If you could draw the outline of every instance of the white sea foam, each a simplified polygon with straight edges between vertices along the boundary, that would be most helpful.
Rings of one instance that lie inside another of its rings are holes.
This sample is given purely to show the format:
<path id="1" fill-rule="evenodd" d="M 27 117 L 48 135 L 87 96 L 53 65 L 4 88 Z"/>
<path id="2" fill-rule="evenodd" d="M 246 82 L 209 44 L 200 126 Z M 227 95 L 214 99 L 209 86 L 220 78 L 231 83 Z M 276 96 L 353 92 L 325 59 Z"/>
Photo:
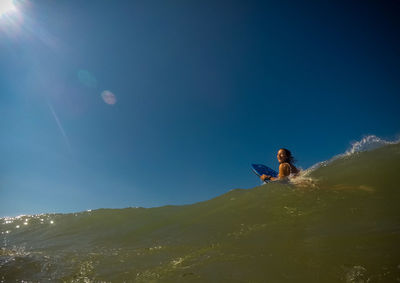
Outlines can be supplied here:
<path id="1" fill-rule="evenodd" d="M 306 179 L 309 174 L 319 168 L 326 166 L 337 159 L 352 155 L 360 152 L 373 150 L 381 147 L 387 145 L 400 143 L 400 139 L 392 141 L 385 140 L 378 137 L 374 135 L 369 135 L 364 137 L 359 141 L 353 142 L 348 150 L 343 153 L 336 155 L 330 159 L 325 161 L 319 162 L 313 165 L 307 169 L 301 171 L 298 177 L 291 179 L 291 182 L 297 182 L 302 179 Z"/>
<path id="2" fill-rule="evenodd" d="M 400 140 L 392 141 L 390 141 L 384 140 L 374 135 L 370 135 L 364 137 L 359 141 L 352 143 L 352 144 L 351 148 L 347 150 L 344 154 L 345 155 L 350 155 L 359 152 L 372 150 L 386 145 L 395 144 L 400 142 Z"/>

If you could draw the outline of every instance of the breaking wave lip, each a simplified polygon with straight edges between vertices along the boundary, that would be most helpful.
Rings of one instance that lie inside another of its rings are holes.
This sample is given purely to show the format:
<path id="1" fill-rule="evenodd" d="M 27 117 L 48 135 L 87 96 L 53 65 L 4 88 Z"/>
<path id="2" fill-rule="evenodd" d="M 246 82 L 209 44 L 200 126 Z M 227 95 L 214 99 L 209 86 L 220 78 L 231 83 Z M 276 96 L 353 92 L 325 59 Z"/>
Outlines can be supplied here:
<path id="1" fill-rule="evenodd" d="M 393 141 L 388 141 L 380 138 L 374 135 L 369 135 L 364 137 L 359 141 L 352 143 L 352 144 L 351 148 L 346 151 L 343 155 L 347 156 L 355 153 L 364 151 L 368 151 L 379 148 L 386 145 L 395 144 L 400 143 L 400 139 Z"/>
<path id="2" fill-rule="evenodd" d="M 317 163 L 306 169 L 301 171 L 299 175 L 295 178 L 291 178 L 291 182 L 295 183 L 299 182 L 303 178 L 309 178 L 308 176 L 317 169 L 321 167 L 324 167 L 336 160 L 345 157 L 361 152 L 374 150 L 384 146 L 389 145 L 400 143 L 400 138 L 396 140 L 392 141 L 382 139 L 375 135 L 366 135 L 361 140 L 353 142 L 350 147 L 343 153 L 334 156 L 328 160 L 322 161 Z"/>

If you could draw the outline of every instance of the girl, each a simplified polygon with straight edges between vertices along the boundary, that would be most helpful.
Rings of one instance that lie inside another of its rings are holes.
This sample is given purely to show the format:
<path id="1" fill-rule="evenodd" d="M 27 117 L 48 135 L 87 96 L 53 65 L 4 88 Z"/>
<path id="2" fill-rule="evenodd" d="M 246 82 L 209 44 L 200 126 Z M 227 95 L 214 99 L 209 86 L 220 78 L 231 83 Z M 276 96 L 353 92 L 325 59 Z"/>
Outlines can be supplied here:
<path id="1" fill-rule="evenodd" d="M 263 181 L 268 180 L 272 180 L 273 181 L 283 179 L 287 177 L 292 174 L 298 174 L 299 170 L 293 165 L 294 161 L 294 159 L 291 153 L 288 149 L 282 148 L 278 151 L 277 156 L 278 161 L 280 164 L 278 177 L 273 177 L 264 174 L 259 177 Z"/>

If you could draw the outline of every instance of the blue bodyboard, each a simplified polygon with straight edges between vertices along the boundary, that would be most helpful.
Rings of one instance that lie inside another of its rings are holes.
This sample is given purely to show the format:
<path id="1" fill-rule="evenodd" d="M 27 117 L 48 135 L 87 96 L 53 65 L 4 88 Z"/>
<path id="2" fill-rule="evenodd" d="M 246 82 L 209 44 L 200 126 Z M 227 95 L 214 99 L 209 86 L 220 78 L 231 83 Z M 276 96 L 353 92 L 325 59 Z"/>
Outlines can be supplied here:
<path id="1" fill-rule="evenodd" d="M 259 176 L 264 175 L 262 174 L 268 175 L 273 177 L 277 177 L 278 175 L 278 173 L 274 170 L 264 165 L 260 164 L 252 164 L 251 166 L 254 173 Z"/>

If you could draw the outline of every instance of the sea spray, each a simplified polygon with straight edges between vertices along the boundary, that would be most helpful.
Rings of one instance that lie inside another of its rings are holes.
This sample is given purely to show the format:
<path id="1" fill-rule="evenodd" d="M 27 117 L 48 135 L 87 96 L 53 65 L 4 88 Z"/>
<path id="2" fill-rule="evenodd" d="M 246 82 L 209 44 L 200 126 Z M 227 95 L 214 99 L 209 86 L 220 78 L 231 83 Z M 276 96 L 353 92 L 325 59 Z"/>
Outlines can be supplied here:
<path id="1" fill-rule="evenodd" d="M 350 155 L 359 152 L 368 151 L 382 147 L 386 145 L 396 144 L 400 142 L 400 140 L 390 141 L 382 139 L 374 135 L 369 135 L 364 137 L 359 141 L 353 142 L 351 148 L 346 151 L 344 155 Z"/>

